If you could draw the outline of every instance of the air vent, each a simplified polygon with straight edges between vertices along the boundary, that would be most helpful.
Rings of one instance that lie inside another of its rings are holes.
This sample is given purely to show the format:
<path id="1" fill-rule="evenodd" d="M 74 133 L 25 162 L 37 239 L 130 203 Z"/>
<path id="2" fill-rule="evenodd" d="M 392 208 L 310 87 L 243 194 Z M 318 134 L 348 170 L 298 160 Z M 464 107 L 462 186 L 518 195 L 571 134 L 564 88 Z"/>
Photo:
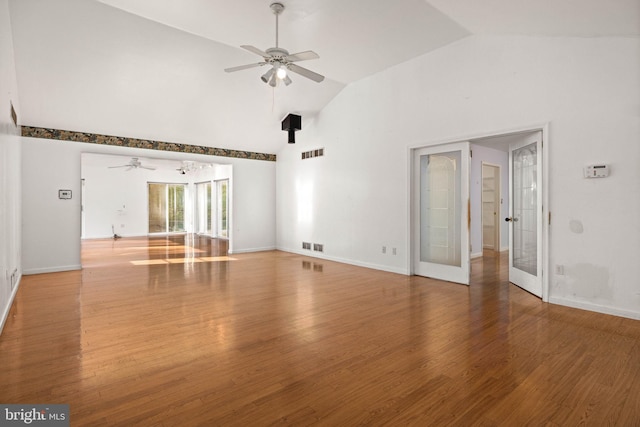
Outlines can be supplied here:
<path id="1" fill-rule="evenodd" d="M 319 244 L 315 243 L 313 245 L 313 250 L 319 252 L 323 252 L 323 244 Z"/>
<path id="2" fill-rule="evenodd" d="M 307 250 L 311 250 L 311 243 L 307 242 L 302 242 L 302 248 Z"/>
<path id="3" fill-rule="evenodd" d="M 324 156 L 324 148 L 319 148 L 321 149 L 317 149 L 301 153 L 302 157 L 302 161 L 303 160 L 316 157 Z"/>

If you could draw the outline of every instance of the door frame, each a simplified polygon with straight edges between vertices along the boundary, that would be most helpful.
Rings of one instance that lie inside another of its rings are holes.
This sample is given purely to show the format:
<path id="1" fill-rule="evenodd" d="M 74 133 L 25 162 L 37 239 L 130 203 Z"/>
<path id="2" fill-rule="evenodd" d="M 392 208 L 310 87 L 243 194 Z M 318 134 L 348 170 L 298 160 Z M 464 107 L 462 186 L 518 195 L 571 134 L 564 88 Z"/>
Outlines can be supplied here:
<path id="1" fill-rule="evenodd" d="M 542 135 L 543 146 L 542 155 L 542 216 L 543 220 L 542 241 L 542 301 L 549 302 L 549 244 L 550 222 L 549 195 L 549 146 L 550 142 L 549 133 L 550 122 L 536 124 L 486 132 L 480 132 L 456 137 L 452 137 L 437 141 L 428 141 L 408 146 L 406 159 L 408 188 L 407 231 L 408 238 L 406 248 L 407 257 L 406 262 L 406 269 L 409 275 L 415 275 L 414 259 L 415 255 L 415 242 L 417 234 L 415 227 L 415 216 L 414 212 L 416 201 L 414 196 L 416 183 L 414 177 L 414 154 L 416 150 L 426 147 L 456 143 L 478 139 L 503 136 L 514 134 L 540 131 Z"/>

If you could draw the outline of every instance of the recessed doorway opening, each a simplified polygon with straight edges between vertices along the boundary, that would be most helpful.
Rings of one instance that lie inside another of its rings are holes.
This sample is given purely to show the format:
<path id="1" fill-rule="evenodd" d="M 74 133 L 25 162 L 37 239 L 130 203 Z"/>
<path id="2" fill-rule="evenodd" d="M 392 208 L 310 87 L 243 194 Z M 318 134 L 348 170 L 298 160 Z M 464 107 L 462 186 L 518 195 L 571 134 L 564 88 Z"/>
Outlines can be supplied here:
<path id="1" fill-rule="evenodd" d="M 464 225 L 469 231 L 458 236 L 462 248 L 468 248 L 470 256 L 466 259 L 482 257 L 487 249 L 497 254 L 506 252 L 509 256 L 509 281 L 546 301 L 548 297 L 548 278 L 542 274 L 548 264 L 548 222 L 542 219 L 548 217 L 548 173 L 544 166 L 548 161 L 548 155 L 542 144 L 547 134 L 547 125 L 500 134 L 476 137 L 428 147 L 431 155 L 439 155 L 462 143 L 469 145 L 469 163 L 460 162 L 462 181 L 469 181 L 469 191 L 461 193 L 460 212 L 465 219 Z M 469 285 L 471 263 L 463 262 L 461 274 L 440 273 L 441 267 L 424 264 L 420 257 L 425 245 L 425 230 L 432 228 L 434 214 L 425 215 L 422 210 L 433 187 L 421 172 L 420 159 L 426 156 L 426 147 L 417 147 L 411 150 L 412 177 L 411 220 L 411 273 Z"/>

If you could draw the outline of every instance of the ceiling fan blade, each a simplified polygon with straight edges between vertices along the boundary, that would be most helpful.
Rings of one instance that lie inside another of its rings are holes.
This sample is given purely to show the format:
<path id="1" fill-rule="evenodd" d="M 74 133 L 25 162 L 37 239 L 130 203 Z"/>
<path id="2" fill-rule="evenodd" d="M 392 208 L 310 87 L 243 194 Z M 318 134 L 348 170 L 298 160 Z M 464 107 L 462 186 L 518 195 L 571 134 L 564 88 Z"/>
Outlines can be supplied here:
<path id="1" fill-rule="evenodd" d="M 298 74 L 310 79 L 318 83 L 324 81 L 324 76 L 321 75 L 307 69 L 299 66 L 295 64 L 288 64 L 287 68 L 291 71 Z"/>
<path id="2" fill-rule="evenodd" d="M 239 66 L 228 68 L 227 68 L 223 71 L 227 72 L 233 72 L 242 70 L 256 67 L 266 65 L 266 62 L 259 62 L 261 63 L 257 63 Z"/>
<path id="3" fill-rule="evenodd" d="M 156 168 L 154 167 L 149 167 L 140 165 L 140 166 L 137 167 L 149 170 L 156 170 Z"/>
<path id="4" fill-rule="evenodd" d="M 122 165 L 118 166 L 110 166 L 107 168 L 119 168 L 128 167 L 131 165 Z"/>
<path id="5" fill-rule="evenodd" d="M 289 62 L 294 62 L 314 59 L 318 59 L 320 55 L 310 50 L 293 54 L 289 55 L 285 57 L 285 60 Z"/>
<path id="6" fill-rule="evenodd" d="M 241 45 L 241 47 L 253 53 L 263 57 L 264 58 L 269 58 L 272 56 L 267 53 L 253 46 L 249 45 Z"/>

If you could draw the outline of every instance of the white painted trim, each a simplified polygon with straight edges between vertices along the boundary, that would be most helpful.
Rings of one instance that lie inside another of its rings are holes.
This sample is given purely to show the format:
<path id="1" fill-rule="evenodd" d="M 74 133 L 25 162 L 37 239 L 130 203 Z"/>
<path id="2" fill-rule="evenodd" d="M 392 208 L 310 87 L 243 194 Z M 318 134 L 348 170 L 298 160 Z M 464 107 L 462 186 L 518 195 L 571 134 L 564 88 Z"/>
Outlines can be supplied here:
<path id="1" fill-rule="evenodd" d="M 421 148 L 421 146 L 407 147 L 407 155 L 406 159 L 407 163 L 405 168 L 407 172 L 406 179 L 407 179 L 405 187 L 408 193 L 405 193 L 405 200 L 407 200 L 407 207 L 408 205 L 406 231 L 407 235 L 405 253 L 407 254 L 406 259 L 406 270 L 408 275 L 415 275 L 414 249 L 415 237 L 413 232 L 415 219 L 414 211 L 415 201 L 413 196 L 415 187 L 414 176 L 414 158 L 416 149 Z"/>
<path id="2" fill-rule="evenodd" d="M 550 209 L 549 204 L 549 190 L 550 186 L 549 179 L 549 172 L 550 168 L 549 157 L 549 121 L 541 127 L 542 137 L 542 168 L 543 192 L 542 196 L 543 212 L 543 223 L 542 237 L 543 241 L 542 256 L 542 301 L 548 302 L 550 293 L 550 272 L 549 268 L 550 256 L 549 246 L 550 236 L 549 221 L 548 221 Z"/>
<path id="3" fill-rule="evenodd" d="M 80 270 L 82 269 L 82 265 L 71 265 L 67 266 L 61 266 L 55 267 L 39 268 L 23 270 L 23 275 L 31 275 L 49 273 L 60 272 Z"/>
<path id="4" fill-rule="evenodd" d="M 470 256 L 471 259 L 479 258 L 483 257 L 483 252 L 478 252 L 480 253 L 471 253 Z"/>
<path id="5" fill-rule="evenodd" d="M 549 303 L 556 304 L 568 307 L 586 310 L 594 312 L 628 318 L 636 320 L 640 320 L 640 312 L 625 310 L 598 304 L 582 301 L 577 301 L 559 297 L 549 297 Z"/>
<path id="6" fill-rule="evenodd" d="M 4 326 L 7 320 L 14 300 L 21 282 L 22 275 L 20 275 L 17 280 L 14 288 L 7 302 L 7 304 L 4 308 L 2 315 L 0 318 L 0 336 L 1 336 Z"/>
<path id="7" fill-rule="evenodd" d="M 548 126 L 549 122 L 545 122 L 543 123 L 539 123 L 527 126 L 521 126 L 499 130 L 467 134 L 459 137 L 451 137 L 444 139 L 437 140 L 429 142 L 419 141 L 413 144 L 408 147 L 409 153 L 413 150 L 430 146 L 443 145 L 457 142 L 470 141 L 487 138 L 521 133 L 525 133 L 543 130 L 543 137 L 546 136 L 545 129 L 548 131 Z"/>
<path id="8" fill-rule="evenodd" d="M 361 267 L 377 270 L 398 274 L 404 275 L 406 276 L 411 274 L 408 271 L 402 268 L 398 268 L 372 263 L 362 262 L 338 257 L 328 256 L 322 253 L 313 251 L 303 250 L 298 250 L 279 248 L 279 251 L 291 253 L 303 256 L 341 263 Z"/>

